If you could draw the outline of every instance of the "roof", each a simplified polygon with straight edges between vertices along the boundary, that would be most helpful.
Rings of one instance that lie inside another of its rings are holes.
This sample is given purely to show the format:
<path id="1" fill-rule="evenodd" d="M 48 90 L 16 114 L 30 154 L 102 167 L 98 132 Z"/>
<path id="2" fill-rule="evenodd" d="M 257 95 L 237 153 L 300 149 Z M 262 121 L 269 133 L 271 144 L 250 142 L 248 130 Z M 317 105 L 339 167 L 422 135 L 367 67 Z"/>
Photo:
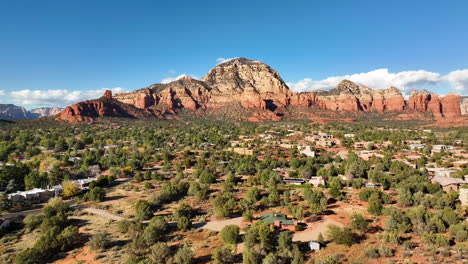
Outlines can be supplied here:
<path id="1" fill-rule="evenodd" d="M 436 182 L 443 186 L 446 186 L 452 184 L 468 184 L 468 181 L 462 179 L 456 178 L 439 176 L 435 176 L 432 180 L 432 182 Z"/>
<path id="2" fill-rule="evenodd" d="M 287 219 L 287 217 L 285 214 L 277 212 L 270 212 L 263 214 L 260 216 L 260 220 L 267 222 L 269 224 L 273 224 L 277 221 L 278 221 L 283 225 L 292 225 L 294 224 L 294 220 L 290 219 Z"/>

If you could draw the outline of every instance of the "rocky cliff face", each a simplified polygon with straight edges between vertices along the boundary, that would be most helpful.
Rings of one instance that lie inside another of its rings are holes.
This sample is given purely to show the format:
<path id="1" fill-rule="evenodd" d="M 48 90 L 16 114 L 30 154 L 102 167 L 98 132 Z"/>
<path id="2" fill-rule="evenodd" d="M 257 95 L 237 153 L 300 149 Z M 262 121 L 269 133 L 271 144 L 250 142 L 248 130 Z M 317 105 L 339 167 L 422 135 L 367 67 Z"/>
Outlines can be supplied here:
<path id="1" fill-rule="evenodd" d="M 112 91 L 106 91 L 104 95 L 100 99 L 81 102 L 70 106 L 64 109 L 57 117 L 57 119 L 72 122 L 90 122 L 99 117 L 114 117 L 137 118 L 148 118 L 152 117 L 165 118 L 161 113 L 154 110 L 145 110 L 139 109 L 131 105 L 120 102 L 112 98 Z"/>
<path id="2" fill-rule="evenodd" d="M 436 117 L 457 117 L 462 115 L 460 105 L 460 96 L 452 93 L 448 93 L 445 97 L 441 97 L 437 94 L 423 90 L 421 91 L 413 91 L 410 96 L 408 106 L 408 110 L 413 111 L 430 112 Z"/>
<path id="3" fill-rule="evenodd" d="M 3 119 L 29 119 L 38 117 L 38 115 L 30 112 L 23 107 L 14 105 L 12 104 L 0 104 L 0 118 Z"/>
<path id="4" fill-rule="evenodd" d="M 463 115 L 468 115 L 468 97 L 464 96 L 466 97 L 461 97 L 461 105 L 460 103 L 461 113 Z"/>
<path id="5" fill-rule="evenodd" d="M 315 102 L 324 110 L 339 110 L 351 112 L 363 111 L 367 112 L 375 110 L 379 112 L 392 111 L 403 111 L 405 104 L 404 98 L 401 93 L 397 88 L 393 87 L 383 90 L 374 90 L 362 85 L 358 85 L 348 80 L 344 80 L 334 89 L 327 92 L 318 92 Z"/>
<path id="6" fill-rule="evenodd" d="M 38 117 L 45 117 L 54 116 L 60 113 L 63 109 L 58 107 L 44 107 L 42 108 L 38 108 L 30 110 L 31 113 L 38 115 Z"/>
<path id="7" fill-rule="evenodd" d="M 383 90 L 374 90 L 368 87 L 356 84 L 347 80 L 342 81 L 336 88 L 329 91 L 320 91 L 301 93 L 295 93 L 290 90 L 277 72 L 263 62 L 239 58 L 218 65 L 212 69 L 200 80 L 184 77 L 173 82 L 165 84 L 154 84 L 148 87 L 132 92 L 113 95 L 108 91 L 101 99 L 82 102 L 69 107 L 62 112 L 57 119 L 80 121 L 89 121 L 100 116 L 121 116 L 137 118 L 151 116 L 162 118 L 167 114 L 177 114 L 178 110 L 186 109 L 197 111 L 211 110 L 220 108 L 233 110 L 237 107 L 249 109 L 258 113 L 270 113 L 262 116 L 277 116 L 288 107 L 302 106 L 327 110 L 354 112 L 365 112 L 376 111 L 381 113 L 391 111 L 403 111 L 407 108 L 412 111 L 431 112 L 437 117 L 451 117 L 461 115 L 459 96 L 450 94 L 442 98 L 424 91 L 412 94 L 407 106 L 402 94 L 397 88 L 393 87 Z"/>

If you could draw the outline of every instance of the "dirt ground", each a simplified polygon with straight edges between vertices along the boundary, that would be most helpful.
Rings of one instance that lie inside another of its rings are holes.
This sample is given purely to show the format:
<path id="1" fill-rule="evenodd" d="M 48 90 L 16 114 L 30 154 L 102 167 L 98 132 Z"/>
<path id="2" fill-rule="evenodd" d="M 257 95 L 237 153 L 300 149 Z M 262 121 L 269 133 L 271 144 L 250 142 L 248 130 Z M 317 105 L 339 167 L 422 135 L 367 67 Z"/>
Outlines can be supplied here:
<path id="1" fill-rule="evenodd" d="M 235 217 L 237 218 L 226 219 L 216 220 L 216 219 L 208 221 L 208 222 L 201 228 L 219 232 L 220 231 L 226 226 L 229 225 L 236 225 L 241 226 L 241 225 L 243 221 L 242 217 Z"/>
<path id="2" fill-rule="evenodd" d="M 332 224 L 340 226 L 343 226 L 343 224 L 332 219 L 328 218 L 323 220 L 322 220 L 313 224 L 307 230 L 299 232 L 295 232 L 293 236 L 293 240 L 294 242 L 299 241 L 304 242 L 308 242 L 312 240 L 317 240 L 318 237 L 321 232 L 323 236 L 325 236 L 328 229 L 328 226 Z"/>

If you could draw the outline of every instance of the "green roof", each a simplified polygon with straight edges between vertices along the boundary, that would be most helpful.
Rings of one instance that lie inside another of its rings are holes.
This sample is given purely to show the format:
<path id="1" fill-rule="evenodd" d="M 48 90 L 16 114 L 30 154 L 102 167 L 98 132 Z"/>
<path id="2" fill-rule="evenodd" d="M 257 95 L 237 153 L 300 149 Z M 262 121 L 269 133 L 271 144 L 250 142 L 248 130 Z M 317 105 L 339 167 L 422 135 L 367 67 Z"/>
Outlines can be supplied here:
<path id="1" fill-rule="evenodd" d="M 287 219 L 287 217 L 285 214 L 277 212 L 271 212 L 263 214 L 260 216 L 260 220 L 267 222 L 269 224 L 273 224 L 277 221 L 278 221 L 283 225 L 292 225 L 294 224 L 294 220 L 290 219 Z"/>

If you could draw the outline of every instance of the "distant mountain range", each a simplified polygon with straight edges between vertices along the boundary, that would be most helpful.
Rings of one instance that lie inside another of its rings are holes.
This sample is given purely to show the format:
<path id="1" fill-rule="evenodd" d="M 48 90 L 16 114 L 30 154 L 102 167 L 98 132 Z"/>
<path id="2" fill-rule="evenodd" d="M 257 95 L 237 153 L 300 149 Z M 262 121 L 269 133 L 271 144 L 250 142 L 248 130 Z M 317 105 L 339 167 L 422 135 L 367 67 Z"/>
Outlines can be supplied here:
<path id="1" fill-rule="evenodd" d="M 48 107 L 33 109 L 29 111 L 24 108 L 24 107 L 11 104 L 0 104 L 0 119 L 30 119 L 42 117 L 52 116 L 56 115 L 62 111 L 62 108 L 54 107 Z"/>
<path id="2" fill-rule="evenodd" d="M 202 79 L 197 80 L 187 76 L 166 84 L 154 84 L 148 87 L 128 93 L 122 93 L 114 95 L 108 90 L 101 98 L 77 103 L 66 108 L 58 115 L 56 119 L 74 122 L 89 122 L 101 117 L 149 118 L 170 119 L 180 119 L 182 114 L 191 113 L 199 116 L 215 114 L 237 120 L 241 119 L 254 121 L 271 120 L 280 120 L 286 116 L 293 117 L 297 113 L 294 108 L 306 109 L 301 112 L 307 119 L 311 119 L 319 113 L 332 116 L 338 113 L 349 113 L 370 112 L 399 114 L 401 119 L 416 119 L 430 115 L 437 120 L 455 120 L 459 123 L 467 122 L 466 115 L 468 111 L 468 100 L 463 99 L 458 95 L 450 93 L 443 97 L 425 90 L 412 92 L 408 100 L 405 100 L 400 90 L 394 87 L 382 90 L 376 90 L 344 80 L 335 88 L 329 91 L 318 91 L 298 93 L 292 92 L 277 72 L 267 65 L 259 61 L 242 58 L 237 58 L 218 65 L 212 69 Z"/>

